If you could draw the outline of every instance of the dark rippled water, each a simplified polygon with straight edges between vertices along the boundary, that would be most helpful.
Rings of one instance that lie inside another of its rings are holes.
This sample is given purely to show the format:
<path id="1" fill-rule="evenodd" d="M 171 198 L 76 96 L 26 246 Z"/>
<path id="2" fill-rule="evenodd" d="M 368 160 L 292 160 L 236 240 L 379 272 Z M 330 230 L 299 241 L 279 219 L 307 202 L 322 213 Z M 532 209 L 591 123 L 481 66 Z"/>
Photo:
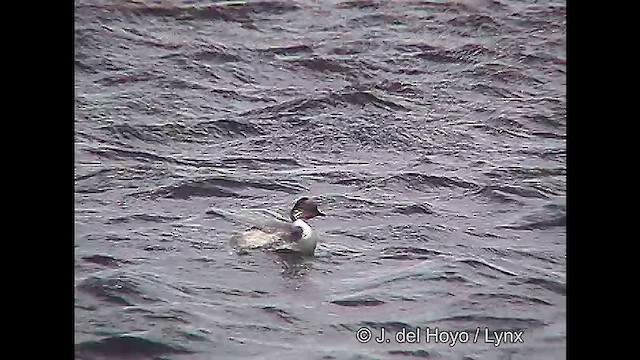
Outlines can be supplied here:
<path id="1" fill-rule="evenodd" d="M 75 1 L 75 350 L 77 359 L 384 359 L 399 358 L 488 359 L 562 359 L 566 357 L 566 205 L 566 50 L 565 3 L 561 1 L 258 1 L 217 3 L 208 1 L 81 1 Z M 328 216 L 311 221 L 323 237 L 314 258 L 302 259 L 259 251 L 240 256 L 229 244 L 230 235 L 245 229 L 228 215 L 265 208 L 286 211 L 300 196 L 315 196 Z M 355 331 L 369 327 L 375 336 L 422 328 L 421 343 L 359 343 Z M 472 336 L 466 343 L 448 344 L 425 341 L 425 329 L 466 332 Z M 485 331 L 522 332 L 522 340 L 500 345 L 483 341 Z"/>

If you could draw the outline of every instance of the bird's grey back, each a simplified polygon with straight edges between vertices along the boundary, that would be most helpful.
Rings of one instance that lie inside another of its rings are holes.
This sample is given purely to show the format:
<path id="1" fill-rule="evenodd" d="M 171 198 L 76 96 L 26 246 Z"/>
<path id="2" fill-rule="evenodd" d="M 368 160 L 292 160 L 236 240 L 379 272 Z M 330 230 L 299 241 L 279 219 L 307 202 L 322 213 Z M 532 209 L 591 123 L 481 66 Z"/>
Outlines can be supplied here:
<path id="1" fill-rule="evenodd" d="M 303 232 L 302 228 L 291 223 L 282 221 L 275 220 L 271 220 L 261 225 L 253 226 L 256 228 L 266 233 L 271 234 L 278 234 L 284 242 L 297 242 L 302 236 Z"/>

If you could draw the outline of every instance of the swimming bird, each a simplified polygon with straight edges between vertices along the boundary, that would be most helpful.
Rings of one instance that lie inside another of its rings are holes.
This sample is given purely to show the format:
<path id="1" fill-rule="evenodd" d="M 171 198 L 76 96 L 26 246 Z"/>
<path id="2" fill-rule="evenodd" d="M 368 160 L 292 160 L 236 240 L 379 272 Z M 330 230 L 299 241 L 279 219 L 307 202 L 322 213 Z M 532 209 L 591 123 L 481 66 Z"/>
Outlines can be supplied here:
<path id="1" fill-rule="evenodd" d="M 259 226 L 254 226 L 249 230 L 232 238 L 232 242 L 237 246 L 243 249 L 260 248 L 267 248 L 280 251 L 292 251 L 297 252 L 303 255 L 313 255 L 318 241 L 318 237 L 317 232 L 306 222 L 314 217 L 327 216 L 318 210 L 317 204 L 312 200 L 307 197 L 302 197 L 296 201 L 290 212 L 290 221 L 278 221 L 274 220 Z"/>

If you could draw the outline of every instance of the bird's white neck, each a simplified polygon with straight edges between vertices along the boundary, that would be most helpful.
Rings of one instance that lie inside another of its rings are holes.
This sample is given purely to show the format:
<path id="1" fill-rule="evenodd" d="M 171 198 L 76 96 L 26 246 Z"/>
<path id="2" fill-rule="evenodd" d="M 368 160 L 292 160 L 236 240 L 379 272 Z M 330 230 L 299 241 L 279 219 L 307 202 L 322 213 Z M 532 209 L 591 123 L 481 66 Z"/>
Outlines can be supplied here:
<path id="1" fill-rule="evenodd" d="M 317 235 L 307 223 L 301 219 L 297 219 L 293 224 L 301 228 L 303 232 L 301 239 L 297 243 L 298 248 L 301 252 L 309 255 L 313 255 L 318 241 Z"/>
<path id="2" fill-rule="evenodd" d="M 298 219 L 293 222 L 294 225 L 299 227 L 303 230 L 302 239 L 306 239 L 310 237 L 312 232 L 312 231 L 311 227 L 302 219 Z"/>

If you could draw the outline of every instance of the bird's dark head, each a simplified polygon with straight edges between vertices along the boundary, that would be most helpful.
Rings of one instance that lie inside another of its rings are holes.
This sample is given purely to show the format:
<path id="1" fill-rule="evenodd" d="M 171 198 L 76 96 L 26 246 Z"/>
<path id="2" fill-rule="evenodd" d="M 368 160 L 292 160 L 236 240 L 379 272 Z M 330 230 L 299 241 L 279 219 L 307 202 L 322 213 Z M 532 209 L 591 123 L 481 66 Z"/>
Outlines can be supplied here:
<path id="1" fill-rule="evenodd" d="M 318 210 L 317 204 L 313 201 L 306 197 L 302 197 L 295 203 L 290 213 L 291 220 L 294 221 L 300 219 L 306 220 L 318 216 L 327 216 Z"/>

